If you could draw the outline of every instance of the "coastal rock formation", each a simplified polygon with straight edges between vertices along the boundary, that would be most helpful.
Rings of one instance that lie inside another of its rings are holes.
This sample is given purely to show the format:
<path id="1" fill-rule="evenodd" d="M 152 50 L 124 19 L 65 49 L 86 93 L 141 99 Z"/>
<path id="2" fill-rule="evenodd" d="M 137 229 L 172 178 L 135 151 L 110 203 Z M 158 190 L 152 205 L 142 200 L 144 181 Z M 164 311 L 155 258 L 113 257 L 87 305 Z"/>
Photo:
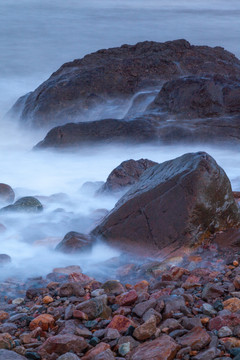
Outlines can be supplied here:
<path id="1" fill-rule="evenodd" d="M 101 237 L 111 244 L 121 249 L 135 251 L 142 248 L 148 250 L 161 250 L 168 247 L 174 250 L 182 246 L 188 246 L 200 244 L 201 240 L 217 231 L 240 225 L 239 211 L 233 196 L 230 182 L 225 173 L 211 156 L 203 152 L 186 154 L 182 156 L 155 166 L 145 171 L 139 182 L 132 186 L 128 192 L 120 199 L 113 210 L 107 215 L 99 226 L 93 230 L 92 234 L 97 237 Z"/>
<path id="2" fill-rule="evenodd" d="M 100 50 L 83 58 L 64 64 L 34 91 L 20 98 L 9 113 L 25 122 L 37 126 L 53 126 L 77 120 L 81 115 L 85 116 L 89 110 L 100 105 L 106 105 L 109 100 L 116 99 L 126 99 L 143 89 L 159 87 L 166 81 L 175 79 L 182 76 L 194 75 L 201 76 L 207 74 L 219 74 L 229 76 L 240 76 L 240 61 L 232 54 L 219 47 L 212 48 L 207 46 L 195 46 L 184 40 L 176 40 L 162 43 L 147 41 L 131 45 L 125 45 L 115 48 Z"/>
<path id="3" fill-rule="evenodd" d="M 157 163 L 147 159 L 140 159 L 136 161 L 132 159 L 123 162 L 112 171 L 109 175 L 106 181 L 103 185 L 99 190 L 98 193 L 118 192 L 125 188 L 130 186 L 139 181 L 139 179 L 145 170 L 153 166 L 157 165 Z"/>

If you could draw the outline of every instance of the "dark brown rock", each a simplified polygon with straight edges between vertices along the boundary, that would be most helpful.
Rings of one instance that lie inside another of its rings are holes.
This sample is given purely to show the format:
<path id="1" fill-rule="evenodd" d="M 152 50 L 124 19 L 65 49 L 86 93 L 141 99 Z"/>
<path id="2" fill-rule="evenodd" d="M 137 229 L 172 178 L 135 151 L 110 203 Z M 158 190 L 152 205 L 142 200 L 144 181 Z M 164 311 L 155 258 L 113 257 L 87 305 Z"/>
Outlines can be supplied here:
<path id="1" fill-rule="evenodd" d="M 219 47 L 212 48 L 205 46 L 192 46 L 185 40 L 177 40 L 164 43 L 150 42 L 146 41 L 135 45 L 124 45 L 120 47 L 106 50 L 102 50 L 65 64 L 46 81 L 35 90 L 19 99 L 13 108 L 11 112 L 18 115 L 23 121 L 32 123 L 39 126 L 51 124 L 59 124 L 64 122 L 68 119 L 76 119 L 81 115 L 85 115 L 89 110 L 100 104 L 106 104 L 107 100 L 121 97 L 125 98 L 143 89 L 160 85 L 164 81 L 178 77 L 184 74 L 201 75 L 205 74 L 240 75 L 239 60 L 230 53 Z"/>
<path id="2" fill-rule="evenodd" d="M 85 295 L 85 292 L 83 288 L 80 283 L 74 282 L 69 282 L 67 283 L 63 283 L 60 287 L 58 291 L 58 293 L 60 297 L 68 297 L 72 296 L 81 297 Z"/>
<path id="3" fill-rule="evenodd" d="M 192 349 L 193 350 L 198 350 L 198 351 L 204 348 L 210 343 L 211 339 L 210 335 L 206 332 L 206 330 L 201 327 L 195 327 L 185 335 L 184 335 L 177 340 L 180 345 L 184 347 L 190 346 Z"/>
<path id="4" fill-rule="evenodd" d="M 58 148 L 71 147 L 77 147 L 89 144 L 90 143 L 99 143 L 103 142 L 104 144 L 113 142 L 126 143 L 132 142 L 137 143 L 153 141 L 157 139 L 156 128 L 147 120 L 135 120 L 129 121 L 113 119 L 106 119 L 104 120 L 75 123 L 69 123 L 65 125 L 56 127 L 49 131 L 43 141 L 39 142 L 34 148 L 37 149 L 52 147 Z"/>
<path id="5" fill-rule="evenodd" d="M 240 82 L 235 80 L 230 80 L 229 78 L 217 75 L 219 76 L 197 77 L 182 77 L 176 80 L 172 80 L 164 84 L 159 94 L 149 108 L 156 110 L 165 111 L 170 114 L 174 114 L 178 117 L 191 118 L 201 118 L 219 116 L 227 114 L 239 114 L 240 110 Z"/>
<path id="6" fill-rule="evenodd" d="M 131 360 L 171 360 L 175 359 L 175 356 L 179 348 L 179 347 L 173 339 L 167 335 L 163 335 L 158 338 L 152 341 L 145 342 L 137 347 L 132 353 Z"/>
<path id="7" fill-rule="evenodd" d="M 58 335 L 49 337 L 41 346 L 38 351 L 39 353 L 43 355 L 47 353 L 50 354 L 55 353 L 59 355 L 61 355 L 67 352 L 72 351 L 75 353 L 80 353 L 88 347 L 88 345 L 86 341 L 81 337 L 70 334 L 65 334 L 63 335 Z"/>
<path id="8" fill-rule="evenodd" d="M 83 302 L 78 305 L 77 305 L 76 309 L 81 311 L 85 313 L 88 316 L 89 320 L 92 320 L 98 317 L 103 316 L 103 314 L 109 310 L 111 309 L 108 307 L 107 306 L 107 296 L 105 295 L 103 295 Z"/>
<path id="9" fill-rule="evenodd" d="M 92 239 L 90 236 L 80 233 L 72 231 L 65 235 L 62 241 L 57 245 L 55 250 L 60 251 L 66 253 L 75 253 L 77 252 L 90 250 L 92 246 Z"/>
<path id="10" fill-rule="evenodd" d="M 204 238 L 217 231 L 232 227 L 239 227 L 239 211 L 232 194 L 231 185 L 224 171 L 218 165 L 212 157 L 203 152 L 186 154 L 173 160 L 155 166 L 145 171 L 138 183 L 132 186 L 130 190 L 120 199 L 113 210 L 109 213 L 98 227 L 93 230 L 92 235 L 98 236 L 117 247 L 135 252 L 144 249 L 144 253 L 148 250 L 164 250 L 166 254 L 182 246 L 196 245 Z"/>
<path id="11" fill-rule="evenodd" d="M 124 161 L 111 172 L 106 181 L 99 191 L 99 193 L 110 192 L 115 192 L 123 190 L 125 188 L 130 186 L 139 181 L 140 176 L 142 175 L 145 170 L 152 166 L 157 165 L 157 163 L 147 159 L 141 159 L 136 161 L 131 159 L 130 160 Z"/>

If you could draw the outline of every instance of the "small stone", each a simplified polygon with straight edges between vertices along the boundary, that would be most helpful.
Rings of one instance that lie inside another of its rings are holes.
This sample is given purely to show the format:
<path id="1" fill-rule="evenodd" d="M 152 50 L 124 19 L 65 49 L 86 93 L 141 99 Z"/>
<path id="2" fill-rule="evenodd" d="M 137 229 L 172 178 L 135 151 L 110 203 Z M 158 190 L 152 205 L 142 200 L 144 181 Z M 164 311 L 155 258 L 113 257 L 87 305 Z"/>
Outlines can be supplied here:
<path id="1" fill-rule="evenodd" d="M 55 324 L 55 320 L 53 316 L 49 314 L 44 314 L 37 316 L 35 319 L 30 322 L 29 326 L 30 330 L 33 330 L 37 328 L 37 327 L 41 327 L 43 331 L 47 331 L 48 329 L 53 328 Z"/>
<path id="2" fill-rule="evenodd" d="M 107 280 L 102 286 L 106 294 L 111 295 L 112 295 L 116 296 L 121 294 L 125 292 L 125 290 L 123 286 L 119 281 L 115 280 Z"/>
<path id="3" fill-rule="evenodd" d="M 137 340 L 142 341 L 148 339 L 153 335 L 155 334 L 156 330 L 156 318 L 153 314 L 145 323 L 139 326 L 134 330 L 133 335 Z"/>
<path id="4" fill-rule="evenodd" d="M 46 304 L 52 303 L 54 300 L 51 296 L 45 296 L 43 299 L 43 303 Z"/>
<path id="5" fill-rule="evenodd" d="M 95 336 L 91 338 L 89 342 L 90 345 L 94 347 L 100 342 L 99 338 Z"/>
<path id="6" fill-rule="evenodd" d="M 124 356 L 129 353 L 131 349 L 130 348 L 130 342 L 126 342 L 128 343 L 124 343 L 119 346 L 118 351 L 119 355 Z"/>
<path id="7" fill-rule="evenodd" d="M 15 299 L 11 302 L 15 305 L 20 305 L 24 303 L 24 298 L 17 298 Z"/>
<path id="8" fill-rule="evenodd" d="M 225 326 L 221 327 L 218 331 L 218 335 L 220 338 L 227 337 L 231 336 L 232 335 L 232 331 L 229 327 Z"/>
<path id="9" fill-rule="evenodd" d="M 74 310 L 73 313 L 73 317 L 78 319 L 88 321 L 88 315 L 82 311 L 78 310 Z"/>
<path id="10" fill-rule="evenodd" d="M 236 298 L 231 298 L 223 302 L 224 309 L 230 310 L 232 312 L 236 312 L 240 310 L 240 299 Z"/>
<path id="11" fill-rule="evenodd" d="M 80 358 L 76 355 L 72 353 L 68 352 L 69 353 L 66 353 L 62 355 L 60 357 L 59 356 L 57 360 L 80 360 Z"/>
<path id="12" fill-rule="evenodd" d="M 13 339 L 11 335 L 7 333 L 4 333 L 0 334 L 0 349 L 12 350 L 11 349 L 13 348 L 14 344 Z"/>
<path id="13" fill-rule="evenodd" d="M 124 316 L 120 315 L 115 315 L 112 320 L 108 326 L 108 328 L 116 329 L 121 333 L 125 333 L 128 329 L 129 327 L 134 325 L 133 321 Z"/>
<path id="14" fill-rule="evenodd" d="M 154 308 L 157 302 L 156 299 L 152 299 L 140 303 L 136 305 L 135 306 L 132 310 L 132 312 L 136 314 L 137 316 L 142 317 L 145 312 L 151 308 Z"/>
<path id="15" fill-rule="evenodd" d="M 223 305 L 221 301 L 220 300 L 216 300 L 213 304 L 213 306 L 216 311 L 220 311 L 223 310 Z"/>
<path id="16" fill-rule="evenodd" d="M 103 342 L 100 343 L 92 349 L 91 349 L 80 359 L 85 360 L 94 360 L 97 355 L 104 352 L 105 351 L 109 349 L 110 349 L 110 345 Z"/>
<path id="17" fill-rule="evenodd" d="M 3 321 L 9 318 L 10 315 L 6 312 L 4 311 L 0 311 L 0 321 Z"/>
<path id="18" fill-rule="evenodd" d="M 175 341 L 170 337 L 167 335 L 163 335 L 158 338 L 152 341 L 149 341 L 145 342 L 137 347 L 133 352 L 130 360 L 171 360 L 175 359 L 176 354 L 179 349 L 179 347 Z"/>
<path id="19" fill-rule="evenodd" d="M 1 349 L 0 352 L 0 360 L 26 360 L 26 358 L 17 353 L 16 352 L 3 349 Z"/>
<path id="20" fill-rule="evenodd" d="M 191 330 L 185 335 L 184 335 L 177 340 L 180 345 L 183 346 L 189 346 L 193 349 L 191 350 L 200 350 L 207 346 L 210 343 L 211 339 L 210 335 L 206 332 L 206 330 L 201 327 L 196 327 Z"/>
<path id="21" fill-rule="evenodd" d="M 134 304 L 137 300 L 138 299 L 138 295 L 136 291 L 134 290 L 130 290 L 132 291 L 126 292 L 121 294 L 116 297 L 116 303 L 120 305 L 121 306 L 126 306 Z"/>
<path id="22" fill-rule="evenodd" d="M 204 314 L 210 316 L 216 315 L 217 313 L 215 309 L 214 310 L 213 306 L 207 303 L 204 303 L 202 306 L 203 315 Z"/>

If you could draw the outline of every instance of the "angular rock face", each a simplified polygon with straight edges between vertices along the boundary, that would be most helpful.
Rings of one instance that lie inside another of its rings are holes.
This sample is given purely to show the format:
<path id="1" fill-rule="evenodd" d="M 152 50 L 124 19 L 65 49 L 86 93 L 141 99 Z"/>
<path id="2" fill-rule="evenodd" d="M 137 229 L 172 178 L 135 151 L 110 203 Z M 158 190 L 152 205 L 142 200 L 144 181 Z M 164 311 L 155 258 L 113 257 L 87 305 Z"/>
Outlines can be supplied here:
<path id="1" fill-rule="evenodd" d="M 90 143 L 96 143 L 100 142 L 109 143 L 114 142 L 129 143 L 130 141 L 134 143 L 147 142 L 156 140 L 156 130 L 152 124 L 147 120 L 139 120 L 127 121 L 121 120 L 107 119 L 97 121 L 77 123 L 71 123 L 61 126 L 56 127 L 49 131 L 44 140 L 38 143 L 35 147 L 37 149 L 51 147 L 60 147 L 75 146 L 73 147 L 84 145 Z"/>
<path id="2" fill-rule="evenodd" d="M 103 186 L 99 189 L 99 193 L 104 193 L 121 191 L 125 188 L 130 186 L 139 181 L 140 176 L 142 175 L 145 170 L 152 166 L 157 165 L 157 163 L 147 159 L 141 159 L 136 161 L 131 159 L 123 162 L 111 172 Z"/>
<path id="3" fill-rule="evenodd" d="M 30 122 L 35 125 L 54 125 L 75 119 L 81 114 L 87 113 L 88 109 L 104 103 L 109 99 L 129 96 L 140 90 L 161 85 L 163 81 L 176 78 L 183 75 L 190 75 L 216 74 L 240 76 L 240 61 L 230 53 L 219 47 L 212 48 L 205 46 L 192 46 L 185 40 L 177 40 L 163 43 L 151 42 L 146 41 L 135 45 L 124 45 L 120 47 L 106 50 L 100 50 L 83 58 L 65 64 L 34 91 L 20 98 L 12 109 L 12 113 L 17 113 L 22 120 Z"/>
<path id="4" fill-rule="evenodd" d="M 120 248 L 135 251 L 139 248 L 158 250 L 171 247 L 172 251 L 180 247 L 198 244 L 204 238 L 217 231 L 231 227 L 238 227 L 240 224 L 239 211 L 232 194 L 230 182 L 225 173 L 209 154 L 202 152 L 186 154 L 173 160 L 167 161 L 145 171 L 138 183 L 132 186 L 130 190 L 119 200 L 115 207 L 97 228 L 93 230 L 92 235 L 101 237 L 110 243 Z"/>
<path id="5" fill-rule="evenodd" d="M 194 118 L 201 118 L 210 117 L 227 114 L 240 114 L 240 82 L 218 75 L 216 76 L 195 77 L 197 76 L 184 77 L 166 82 L 152 104 L 149 107 L 149 109 L 159 110 L 168 112 L 171 114 L 176 114 L 177 117 Z"/>

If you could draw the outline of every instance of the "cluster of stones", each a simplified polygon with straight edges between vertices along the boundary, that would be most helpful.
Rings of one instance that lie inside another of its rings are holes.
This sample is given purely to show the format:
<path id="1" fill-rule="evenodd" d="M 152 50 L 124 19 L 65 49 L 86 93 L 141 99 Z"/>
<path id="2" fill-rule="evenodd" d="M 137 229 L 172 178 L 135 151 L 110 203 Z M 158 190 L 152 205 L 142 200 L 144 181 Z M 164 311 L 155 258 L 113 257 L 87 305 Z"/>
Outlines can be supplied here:
<path id="1" fill-rule="evenodd" d="M 240 256 L 228 253 L 228 260 L 226 265 L 224 255 L 212 245 L 206 249 L 186 257 L 179 266 L 164 265 L 155 261 L 138 267 L 133 264 L 127 264 L 117 269 L 120 280 L 108 280 L 102 283 L 82 273 L 80 267 L 57 268 L 44 279 L 31 280 L 33 285 L 25 291 L 25 296 L 16 298 L 13 294 L 1 299 L 0 324 L 0 359 L 65 360 L 124 360 L 168 360 L 175 359 L 192 360 L 211 359 L 226 360 L 230 358 L 240 359 L 240 268 L 239 264 Z M 136 281 L 126 282 L 134 273 Z M 208 258 L 208 264 L 202 260 Z"/>

